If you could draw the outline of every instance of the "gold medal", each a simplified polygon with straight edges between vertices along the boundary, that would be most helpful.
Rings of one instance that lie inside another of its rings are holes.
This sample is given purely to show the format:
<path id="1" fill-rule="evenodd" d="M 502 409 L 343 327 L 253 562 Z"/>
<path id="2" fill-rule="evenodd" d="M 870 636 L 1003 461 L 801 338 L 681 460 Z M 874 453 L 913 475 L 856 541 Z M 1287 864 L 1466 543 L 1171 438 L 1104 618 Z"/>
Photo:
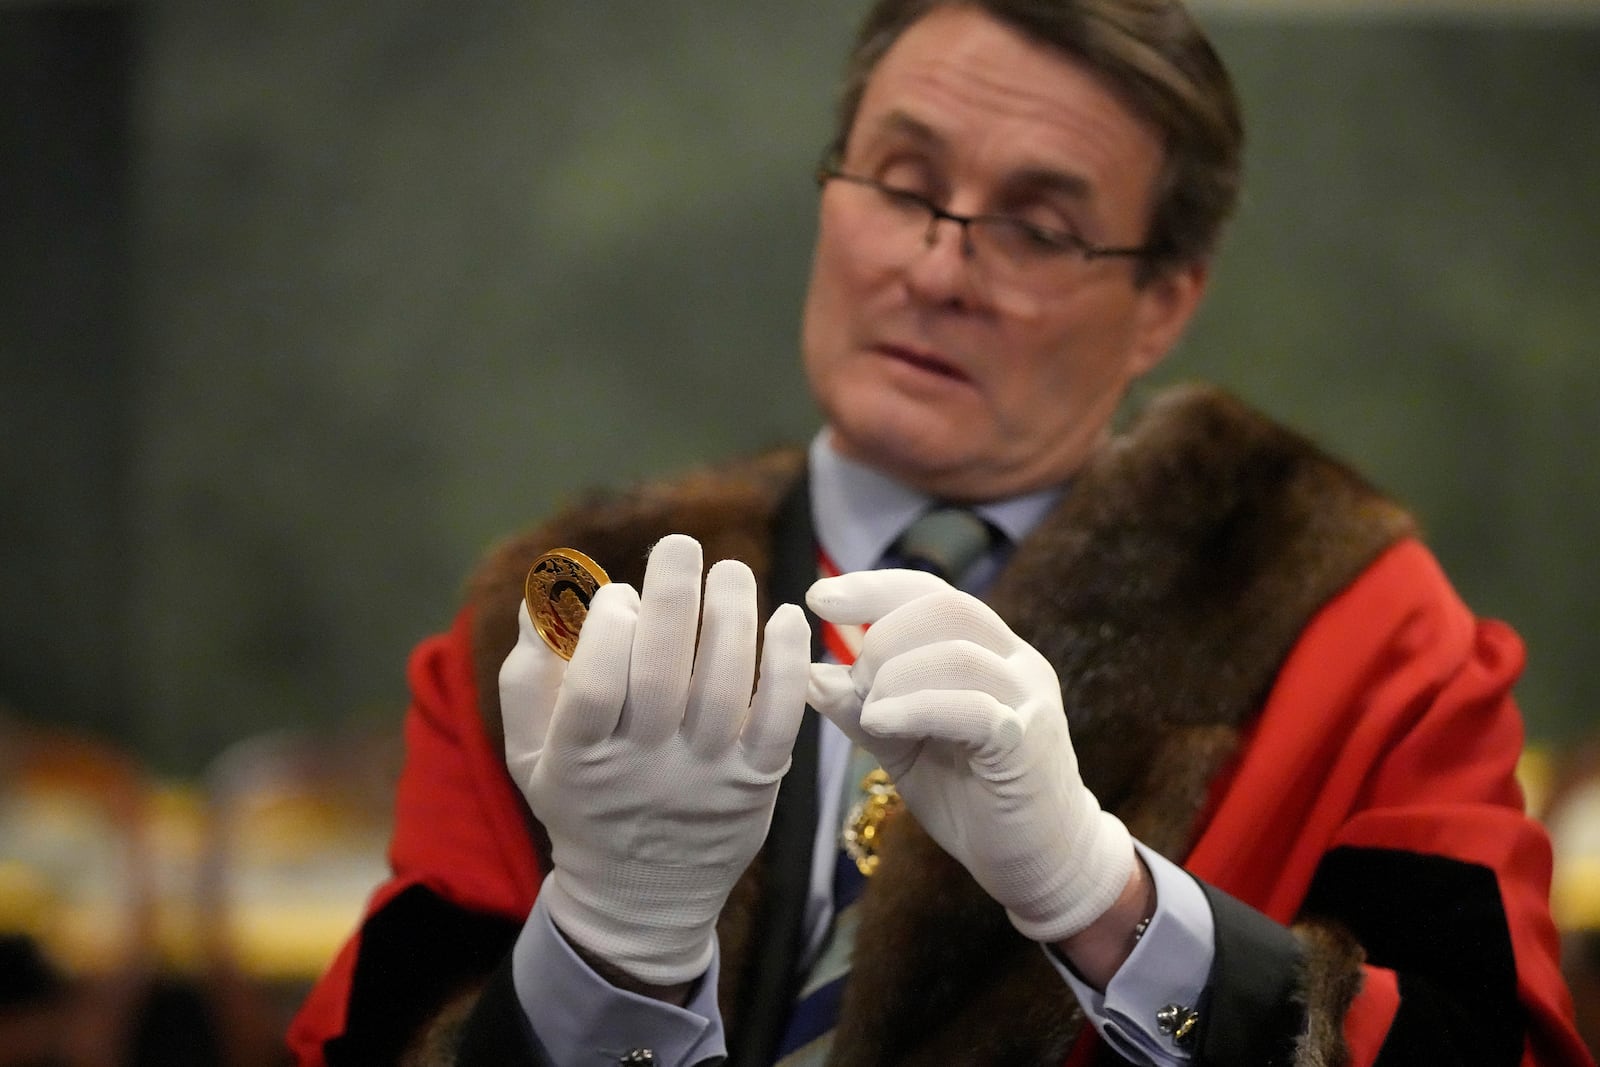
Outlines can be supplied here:
<path id="1" fill-rule="evenodd" d="M 571 659 L 593 595 L 599 587 L 609 583 L 609 578 L 600 566 L 581 552 L 567 548 L 557 548 L 539 557 L 532 566 L 525 580 L 525 602 L 535 628 L 549 647 L 564 659 Z"/>

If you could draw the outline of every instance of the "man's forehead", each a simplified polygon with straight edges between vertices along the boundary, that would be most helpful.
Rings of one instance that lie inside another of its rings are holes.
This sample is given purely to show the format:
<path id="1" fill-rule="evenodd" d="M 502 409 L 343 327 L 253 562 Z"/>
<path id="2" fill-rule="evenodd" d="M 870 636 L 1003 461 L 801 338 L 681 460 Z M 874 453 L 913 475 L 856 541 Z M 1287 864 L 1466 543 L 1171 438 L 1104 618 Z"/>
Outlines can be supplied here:
<path id="1" fill-rule="evenodd" d="M 874 147 L 912 145 L 940 155 L 953 166 L 960 157 L 982 156 L 989 174 L 1082 196 L 1097 174 L 1103 182 L 1145 171 L 1150 161 L 1165 158 L 1163 141 L 1154 126 L 1129 107 L 1115 87 L 1080 58 L 1032 38 L 988 14 L 971 7 L 939 7 L 910 25 L 886 52 L 869 75 L 844 146 L 851 156 Z"/>

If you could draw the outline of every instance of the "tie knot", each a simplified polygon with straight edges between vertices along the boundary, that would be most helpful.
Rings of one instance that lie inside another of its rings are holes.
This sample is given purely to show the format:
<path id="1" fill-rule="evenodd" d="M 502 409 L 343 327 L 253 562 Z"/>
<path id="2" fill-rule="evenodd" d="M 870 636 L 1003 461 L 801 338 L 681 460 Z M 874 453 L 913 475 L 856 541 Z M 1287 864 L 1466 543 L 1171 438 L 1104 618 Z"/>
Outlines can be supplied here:
<path id="1" fill-rule="evenodd" d="M 931 572 L 948 581 L 957 581 L 967 569 L 993 546 L 994 529 L 973 511 L 963 507 L 941 506 L 927 511 L 911 524 L 894 544 L 890 556 L 898 565 Z"/>

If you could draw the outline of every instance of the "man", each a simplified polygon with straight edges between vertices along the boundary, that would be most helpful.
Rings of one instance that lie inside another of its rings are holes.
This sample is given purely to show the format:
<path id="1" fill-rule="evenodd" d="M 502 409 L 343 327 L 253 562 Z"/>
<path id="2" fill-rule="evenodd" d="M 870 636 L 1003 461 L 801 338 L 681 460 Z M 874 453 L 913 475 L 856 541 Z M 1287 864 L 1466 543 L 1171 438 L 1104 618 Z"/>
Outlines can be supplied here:
<path id="1" fill-rule="evenodd" d="M 1235 197 L 1242 135 L 1225 71 L 1178 3 L 1155 0 L 880 0 L 862 26 L 821 184 L 819 230 L 801 338 L 806 370 L 828 424 L 806 455 L 779 453 L 577 508 L 503 548 L 486 565 L 454 630 L 418 649 L 389 882 L 291 1033 L 304 1063 L 698 1063 L 728 1054 L 734 1063 L 1581 1063 L 1547 909 L 1549 846 L 1523 812 L 1513 776 L 1521 726 L 1508 694 L 1523 655 L 1513 633 L 1461 606 L 1400 510 L 1313 446 L 1212 390 L 1165 395 L 1123 435 L 1110 429 L 1124 390 L 1170 351 L 1203 295 L 1209 258 Z M 542 646 L 520 604 L 522 577 L 537 554 L 562 543 L 584 549 L 622 580 L 598 590 L 570 665 Z M 912 562 L 918 515 L 952 503 L 975 509 L 974 552 L 933 574 L 882 565 Z M 852 904 L 830 877 L 841 827 L 866 887 Z M 816 612 L 817 649 L 795 602 Z"/>

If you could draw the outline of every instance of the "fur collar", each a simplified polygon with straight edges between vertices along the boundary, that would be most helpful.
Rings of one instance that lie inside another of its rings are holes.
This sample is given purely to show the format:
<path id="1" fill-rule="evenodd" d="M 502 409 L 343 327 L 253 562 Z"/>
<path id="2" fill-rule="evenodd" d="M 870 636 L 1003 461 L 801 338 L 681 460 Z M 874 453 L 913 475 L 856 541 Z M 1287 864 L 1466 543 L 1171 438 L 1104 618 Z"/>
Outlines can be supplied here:
<path id="1" fill-rule="evenodd" d="M 1412 526 L 1408 517 L 1345 466 L 1218 390 L 1192 385 L 1160 395 L 1126 433 L 1112 439 L 1080 473 L 1065 500 L 1018 549 L 988 598 L 999 614 L 1052 661 L 1061 679 L 1085 782 L 1142 842 L 1177 860 L 1190 848 L 1210 795 L 1308 618 Z M 1060 1063 L 1081 1022 L 1075 1003 L 1035 945 L 1014 932 L 1000 907 L 907 816 L 891 824 L 880 869 L 862 900 L 859 942 L 874 949 L 857 954 L 831 1064 Z M 501 742 L 496 673 L 512 643 L 523 576 L 535 555 L 557 544 L 573 545 L 598 558 L 618 580 L 639 582 L 649 545 L 669 531 L 687 532 L 703 541 L 707 558 L 740 557 L 766 586 L 773 511 L 802 466 L 801 453 L 785 451 L 614 496 L 593 498 L 496 552 L 474 583 L 476 667 L 486 726 L 494 744 Z M 1312 979 L 1306 995 L 1330 1034 L 1300 1062 L 1319 1063 L 1337 1037 L 1353 964 L 1343 946 L 1312 956 L 1308 974 L 1332 970 L 1337 978 Z M 721 923 L 724 990 L 737 986 L 759 890 L 759 860 L 737 887 Z"/>

